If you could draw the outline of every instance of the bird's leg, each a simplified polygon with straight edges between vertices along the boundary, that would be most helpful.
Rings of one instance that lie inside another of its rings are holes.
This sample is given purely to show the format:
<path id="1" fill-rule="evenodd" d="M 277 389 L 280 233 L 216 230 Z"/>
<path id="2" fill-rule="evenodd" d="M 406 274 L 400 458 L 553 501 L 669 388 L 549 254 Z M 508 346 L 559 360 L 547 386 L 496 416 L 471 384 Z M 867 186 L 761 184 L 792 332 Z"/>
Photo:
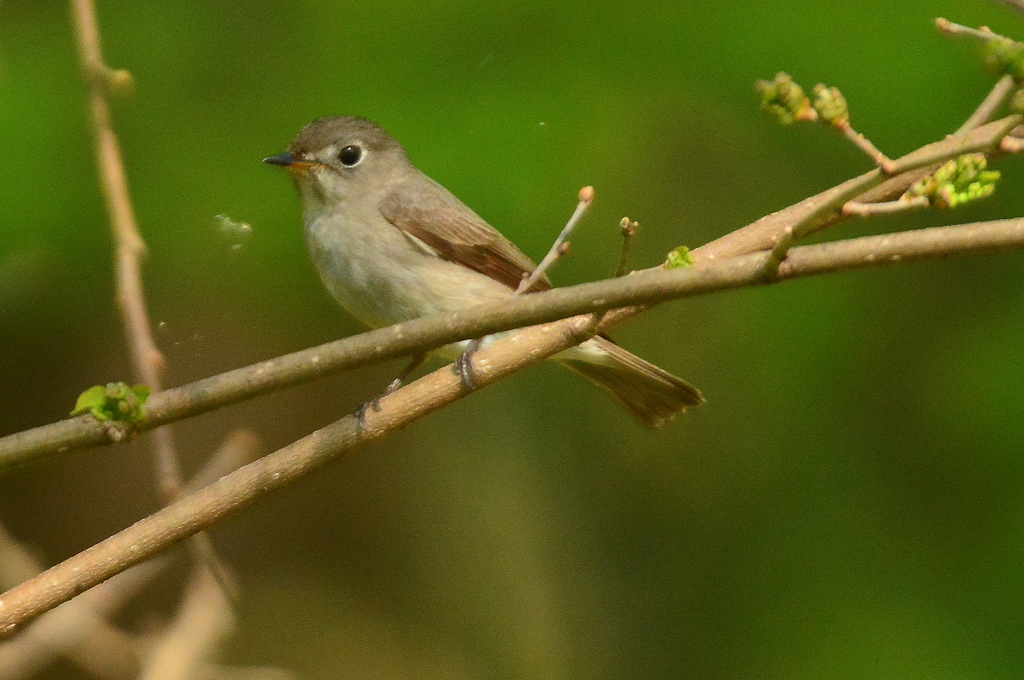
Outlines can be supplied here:
<path id="1" fill-rule="evenodd" d="M 374 398 L 362 403 L 355 409 L 354 414 L 357 420 L 359 430 L 362 431 L 365 427 L 365 415 L 368 409 L 372 408 L 373 411 L 380 412 L 380 399 L 393 393 L 399 389 L 407 378 L 425 361 L 427 354 L 422 353 L 413 356 L 407 367 L 391 382 L 383 393 Z"/>
<path id="2" fill-rule="evenodd" d="M 519 285 L 513 292 L 513 296 L 529 293 L 533 291 L 535 283 L 542 279 L 552 264 L 567 253 L 569 249 L 568 238 L 594 199 L 594 189 L 590 185 L 580 189 L 578 196 L 578 204 L 574 212 L 546 255 L 532 272 L 524 273 Z M 465 350 L 455 361 L 452 367 L 453 372 L 459 376 L 461 385 L 464 391 L 471 392 L 476 388 L 472 365 L 472 356 L 481 347 L 481 338 L 469 341 Z"/>
<path id="3" fill-rule="evenodd" d="M 469 392 L 473 391 L 476 387 L 476 382 L 473 376 L 472 357 L 475 352 L 480 348 L 481 342 L 480 338 L 469 341 L 463 353 L 458 356 L 452 366 L 453 372 L 459 376 L 460 383 L 464 391 Z"/>
<path id="4" fill-rule="evenodd" d="M 398 390 L 404 382 L 417 368 L 423 364 L 427 357 L 427 353 L 421 353 L 413 356 L 407 367 L 391 382 L 382 396 L 387 396 Z M 379 410 L 379 404 L 377 404 L 375 410 Z"/>

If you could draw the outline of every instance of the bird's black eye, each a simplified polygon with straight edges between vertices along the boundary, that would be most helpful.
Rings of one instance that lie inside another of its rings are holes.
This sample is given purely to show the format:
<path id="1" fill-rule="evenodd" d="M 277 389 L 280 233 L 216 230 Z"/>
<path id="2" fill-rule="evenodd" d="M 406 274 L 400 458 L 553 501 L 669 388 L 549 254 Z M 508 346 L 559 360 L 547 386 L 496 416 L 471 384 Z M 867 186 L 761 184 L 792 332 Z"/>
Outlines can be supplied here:
<path id="1" fill-rule="evenodd" d="M 338 157 L 341 163 L 347 167 L 353 167 L 359 163 L 363 157 L 363 151 L 361 147 L 357 145 L 347 145 L 340 150 Z"/>

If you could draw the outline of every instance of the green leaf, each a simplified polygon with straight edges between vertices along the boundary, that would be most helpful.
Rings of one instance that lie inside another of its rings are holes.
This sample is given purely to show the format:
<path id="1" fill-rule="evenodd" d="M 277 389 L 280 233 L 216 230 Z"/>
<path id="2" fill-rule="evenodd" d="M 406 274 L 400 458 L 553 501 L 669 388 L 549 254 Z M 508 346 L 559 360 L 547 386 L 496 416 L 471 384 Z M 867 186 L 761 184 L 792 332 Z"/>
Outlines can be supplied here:
<path id="1" fill-rule="evenodd" d="M 95 385 L 82 392 L 77 399 L 74 409 L 70 415 L 79 415 L 91 411 L 96 415 L 95 409 L 101 409 L 105 402 L 106 392 L 104 385 Z M 96 419 L 100 419 L 98 415 Z"/>
<path id="2" fill-rule="evenodd" d="M 71 415 L 78 415 L 89 412 L 100 422 L 113 420 L 130 423 L 137 423 L 145 420 L 144 406 L 150 393 L 150 387 L 143 385 L 129 386 L 122 382 L 90 387 L 79 395 Z"/>

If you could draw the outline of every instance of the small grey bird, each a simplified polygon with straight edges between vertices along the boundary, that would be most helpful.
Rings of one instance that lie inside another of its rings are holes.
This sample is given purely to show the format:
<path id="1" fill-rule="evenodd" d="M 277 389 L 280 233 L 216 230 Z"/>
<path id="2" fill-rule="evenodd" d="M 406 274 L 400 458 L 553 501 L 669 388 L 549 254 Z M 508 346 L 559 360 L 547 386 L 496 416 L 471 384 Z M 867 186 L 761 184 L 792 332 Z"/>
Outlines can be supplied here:
<path id="1" fill-rule="evenodd" d="M 305 240 L 321 279 L 338 303 L 365 324 L 380 327 L 435 313 L 463 310 L 476 304 L 507 299 L 536 265 L 510 241 L 447 190 L 417 169 L 399 143 L 380 126 L 358 116 L 320 117 L 302 128 L 285 152 L 263 160 L 289 169 L 302 201 Z M 654 428 L 687 408 L 704 403 L 699 391 L 679 378 L 625 350 L 601 335 L 552 357 L 602 387 L 643 423 Z M 468 343 L 457 343 L 437 351 L 446 357 L 457 356 Z M 542 276 L 528 292 L 549 290 L 551 283 Z"/>

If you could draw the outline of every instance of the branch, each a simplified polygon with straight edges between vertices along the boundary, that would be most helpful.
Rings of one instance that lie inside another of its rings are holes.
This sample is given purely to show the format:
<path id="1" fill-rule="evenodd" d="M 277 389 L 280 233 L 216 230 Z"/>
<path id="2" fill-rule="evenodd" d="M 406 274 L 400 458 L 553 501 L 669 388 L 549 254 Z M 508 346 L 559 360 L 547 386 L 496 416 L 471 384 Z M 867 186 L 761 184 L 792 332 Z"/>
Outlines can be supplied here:
<path id="1" fill-rule="evenodd" d="M 457 375 L 446 366 L 379 400 L 381 411 L 367 410 L 362 429 L 350 415 L 296 442 L 243 467 L 5 593 L 0 599 L 0 634 L 8 634 L 24 622 L 129 567 L 140 562 L 335 459 L 351 453 L 466 395 Z M 768 253 L 756 253 L 675 270 L 648 270 L 621 278 L 514 298 L 509 304 L 523 315 L 550 316 L 553 309 L 564 315 L 574 309 L 614 309 L 605 320 L 612 323 L 633 314 L 637 308 L 618 309 L 636 303 L 648 304 L 729 289 L 764 284 L 762 272 Z M 890 263 L 931 259 L 957 254 L 1024 247 L 1024 218 L 929 229 L 794 248 L 778 269 L 778 281 Z M 595 331 L 588 315 L 526 328 L 477 352 L 474 376 L 481 388 L 583 341 Z"/>
<path id="2" fill-rule="evenodd" d="M 879 169 L 875 169 L 789 207 L 767 216 L 693 251 L 693 255 L 714 259 L 771 249 L 786 232 L 786 227 L 809 220 L 818 222 L 810 234 L 831 226 L 847 218 L 841 212 L 842 206 L 848 201 L 855 199 L 862 203 L 892 200 L 900 196 L 918 179 L 928 172 L 914 173 L 919 169 L 926 168 L 965 153 L 977 152 L 994 153 L 999 150 L 999 142 L 1024 120 L 1020 115 L 1012 115 L 975 129 L 961 137 L 952 137 L 925 146 L 895 161 L 895 176 L 889 178 Z"/>
<path id="3" fill-rule="evenodd" d="M 604 301 L 609 287 L 626 286 L 639 272 L 628 277 L 555 289 L 460 312 L 421 318 L 314 347 L 153 394 L 146 405 L 147 420 L 137 428 L 144 431 L 332 373 L 382 361 L 422 353 L 446 344 L 609 307 L 591 303 L 593 299 Z M 840 210 L 847 201 L 857 198 L 862 202 L 888 200 L 902 194 L 912 184 L 910 171 L 972 151 L 994 152 L 1007 133 L 1021 123 L 1021 116 L 1015 115 L 975 129 L 962 138 L 950 138 L 926 146 L 896 161 L 902 175 L 888 179 L 877 169 L 748 225 L 690 252 L 696 262 L 712 261 L 772 248 L 789 226 L 804 220 L 817 220 L 814 232 L 846 219 Z M 0 472 L 42 456 L 120 441 L 124 432 L 84 415 L 0 438 Z M 602 328 L 629 317 L 613 312 L 603 321 Z M 645 303 L 640 294 L 630 297 L 625 304 L 636 305 Z"/>
<path id="4" fill-rule="evenodd" d="M 119 306 L 134 369 L 139 381 L 156 392 L 161 389 L 165 361 L 152 336 L 142 287 L 141 260 L 145 254 L 146 246 L 137 228 L 118 142 L 112 127 L 107 97 L 110 92 L 129 87 L 132 79 L 127 71 L 114 71 L 104 64 L 93 0 L 72 0 L 71 5 L 80 65 L 89 88 L 89 100 L 97 166 L 116 250 L 115 263 L 116 299 Z M 169 427 L 155 433 L 153 439 L 158 485 L 163 499 L 168 502 L 182 493 L 183 479 Z"/>
<path id="5" fill-rule="evenodd" d="M 1024 0 L 999 0 L 997 1 L 1021 13 L 1024 13 Z"/>
<path id="6" fill-rule="evenodd" d="M 953 135 L 959 136 L 979 127 L 989 121 L 996 110 L 1007 101 L 1017 88 L 1015 79 L 1008 74 L 1004 74 L 997 82 L 986 98 Z"/>
<path id="7" fill-rule="evenodd" d="M 132 639 L 105 620 L 163 571 L 169 563 L 169 559 L 155 559 L 138 565 L 78 597 L 48 612 L 35 621 L 18 638 L 0 645 L 0 679 L 15 680 L 32 676 L 62 655 L 93 676 L 103 678 L 125 678 L 138 676 L 141 666 L 140 651 Z M 194 491 L 256 459 L 259 447 L 255 434 L 239 429 L 231 434 L 189 482 L 187 489 Z M 30 579 L 43 571 L 43 567 L 0 526 L 0 583 L 5 587 Z M 223 604 L 223 595 L 218 592 L 215 602 Z"/>
<path id="8" fill-rule="evenodd" d="M 184 680 L 199 677 L 199 669 L 211 663 L 224 640 L 234 628 L 234 618 L 230 604 L 218 582 L 208 570 L 201 566 L 194 571 L 186 589 L 186 593 L 176 620 L 168 631 L 162 636 L 149 655 L 142 673 L 137 676 L 143 680 Z"/>

